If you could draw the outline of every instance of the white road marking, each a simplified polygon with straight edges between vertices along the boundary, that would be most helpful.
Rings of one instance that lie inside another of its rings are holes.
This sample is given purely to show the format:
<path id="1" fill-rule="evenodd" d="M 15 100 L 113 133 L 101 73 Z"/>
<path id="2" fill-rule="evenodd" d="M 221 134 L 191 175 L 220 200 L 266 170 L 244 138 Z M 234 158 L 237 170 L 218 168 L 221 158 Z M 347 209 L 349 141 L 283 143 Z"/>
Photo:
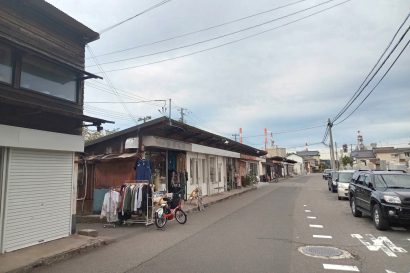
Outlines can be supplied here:
<path id="1" fill-rule="evenodd" d="M 313 216 L 307 216 L 308 219 L 317 219 L 317 217 Z M 409 240 L 410 240 L 410 239 L 409 238 Z"/>
<path id="2" fill-rule="evenodd" d="M 391 271 L 386 269 L 386 273 L 395 273 L 397 272 Z"/>
<path id="3" fill-rule="evenodd" d="M 377 238 L 371 234 L 367 234 L 365 235 L 371 242 L 366 241 L 360 234 L 351 234 L 352 237 L 357 239 L 371 251 L 377 251 L 382 250 L 387 256 L 392 257 L 396 257 L 398 256 L 394 253 L 407 253 L 407 252 L 404 248 L 398 247 L 386 237 L 384 236 L 380 236 Z"/>
<path id="4" fill-rule="evenodd" d="M 313 235 L 313 238 L 319 238 L 328 239 L 332 239 L 332 236 L 328 235 Z"/>
<path id="5" fill-rule="evenodd" d="M 305 207 L 308 205 L 303 205 Z"/>
<path id="6" fill-rule="evenodd" d="M 323 225 L 316 225 L 310 224 L 309 226 L 312 228 L 323 228 Z"/>
<path id="7" fill-rule="evenodd" d="M 360 270 L 355 266 L 342 265 L 332 264 L 323 264 L 324 269 L 333 270 L 347 271 L 360 272 Z"/>
<path id="8" fill-rule="evenodd" d="M 310 210 L 305 210 L 306 213 L 307 211 L 307 213 L 312 211 Z"/>

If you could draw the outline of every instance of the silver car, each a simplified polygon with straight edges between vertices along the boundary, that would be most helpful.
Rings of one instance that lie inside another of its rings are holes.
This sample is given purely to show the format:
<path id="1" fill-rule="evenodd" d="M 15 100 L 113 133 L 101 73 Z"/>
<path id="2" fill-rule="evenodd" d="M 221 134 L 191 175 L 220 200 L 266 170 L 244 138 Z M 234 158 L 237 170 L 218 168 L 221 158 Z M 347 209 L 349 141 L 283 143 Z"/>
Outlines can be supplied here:
<path id="1" fill-rule="evenodd" d="M 338 200 L 340 200 L 343 198 L 348 198 L 349 196 L 349 184 L 355 171 L 353 170 L 342 170 L 337 173 L 337 178 L 336 180 L 337 184 L 337 188 Z"/>

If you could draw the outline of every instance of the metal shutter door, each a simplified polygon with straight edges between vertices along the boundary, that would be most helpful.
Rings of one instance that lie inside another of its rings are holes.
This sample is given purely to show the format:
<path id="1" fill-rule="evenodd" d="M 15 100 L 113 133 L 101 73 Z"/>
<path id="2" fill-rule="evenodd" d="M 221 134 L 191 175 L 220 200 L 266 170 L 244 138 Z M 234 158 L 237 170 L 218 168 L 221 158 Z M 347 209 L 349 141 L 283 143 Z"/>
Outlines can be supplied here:
<path id="1" fill-rule="evenodd" d="M 4 251 L 9 251 L 64 237 L 70 235 L 71 221 L 71 196 L 73 164 L 73 152 L 60 152 L 39 150 L 17 149 L 10 149 L 9 165 L 7 183 L 4 241 Z"/>

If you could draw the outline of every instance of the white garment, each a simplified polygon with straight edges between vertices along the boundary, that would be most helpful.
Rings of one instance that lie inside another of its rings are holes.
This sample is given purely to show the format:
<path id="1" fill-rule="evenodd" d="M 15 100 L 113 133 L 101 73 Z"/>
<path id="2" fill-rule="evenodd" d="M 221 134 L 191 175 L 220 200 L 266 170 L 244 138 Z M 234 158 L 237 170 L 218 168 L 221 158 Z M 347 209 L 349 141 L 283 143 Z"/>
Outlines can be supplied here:
<path id="1" fill-rule="evenodd" d="M 133 210 L 134 212 L 137 211 L 138 207 L 138 193 L 139 189 L 137 186 L 135 189 L 134 195 L 135 194 L 134 200 L 134 204 L 132 204 L 133 206 Z"/>
<path id="2" fill-rule="evenodd" d="M 120 195 L 118 192 L 111 190 L 105 194 L 103 204 L 102 206 L 100 218 L 107 217 L 107 222 L 113 222 L 118 221 L 117 209 L 119 203 Z"/>
<path id="3" fill-rule="evenodd" d="M 140 209 L 141 208 L 142 200 L 142 186 L 139 186 L 138 189 L 138 193 L 137 197 L 139 197 L 135 199 L 137 199 L 137 209 Z"/>

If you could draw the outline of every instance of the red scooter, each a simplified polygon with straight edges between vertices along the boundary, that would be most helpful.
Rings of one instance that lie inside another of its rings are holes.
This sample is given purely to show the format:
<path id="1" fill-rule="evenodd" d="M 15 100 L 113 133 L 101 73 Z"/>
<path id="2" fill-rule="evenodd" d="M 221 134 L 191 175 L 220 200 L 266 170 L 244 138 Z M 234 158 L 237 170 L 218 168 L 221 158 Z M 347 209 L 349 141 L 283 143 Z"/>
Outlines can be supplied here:
<path id="1" fill-rule="evenodd" d="M 170 221 L 175 219 L 178 223 L 183 224 L 185 224 L 187 220 L 187 216 L 186 214 L 182 209 L 182 199 L 180 191 L 179 193 L 173 193 L 172 199 L 164 198 L 162 199 L 167 202 L 160 205 L 162 206 L 156 210 L 155 215 L 155 225 L 159 228 L 163 228 L 166 224 L 168 220 Z"/>

